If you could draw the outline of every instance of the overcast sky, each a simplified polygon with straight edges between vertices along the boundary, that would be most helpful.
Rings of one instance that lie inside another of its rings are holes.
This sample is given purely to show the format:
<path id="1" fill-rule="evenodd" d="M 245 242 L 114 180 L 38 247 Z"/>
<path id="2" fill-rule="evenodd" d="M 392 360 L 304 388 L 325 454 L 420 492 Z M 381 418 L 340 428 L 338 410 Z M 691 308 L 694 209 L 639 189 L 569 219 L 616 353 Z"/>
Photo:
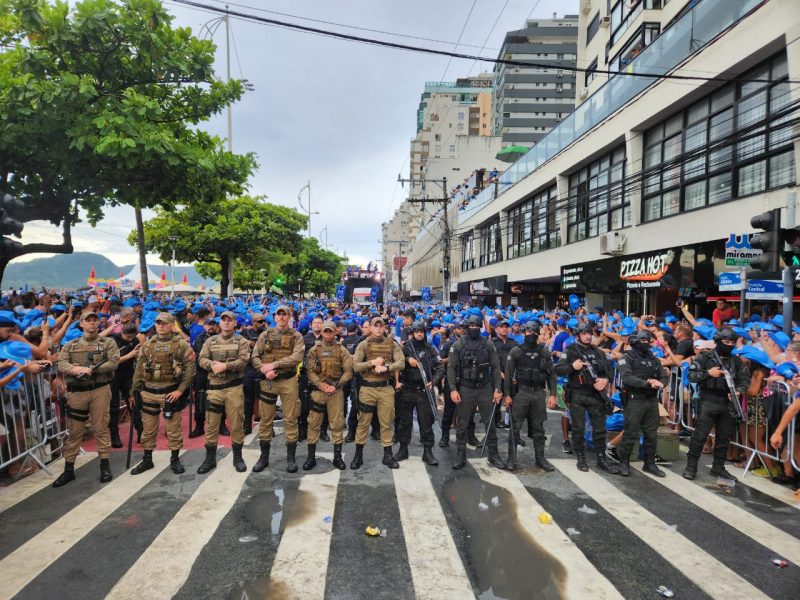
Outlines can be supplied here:
<path id="1" fill-rule="evenodd" d="M 296 207 L 298 192 L 310 179 L 312 196 L 312 234 L 316 236 L 326 227 L 329 247 L 344 252 L 357 264 L 380 259 L 380 224 L 388 220 L 406 193 L 396 182 L 398 174 L 408 175 L 409 141 L 415 135 L 417 105 L 426 81 L 450 80 L 492 69 L 487 63 L 433 56 L 344 41 L 231 18 L 231 27 L 236 51 L 231 50 L 232 76 L 247 78 L 256 88 L 233 107 L 233 151 L 256 153 L 259 167 L 251 182 L 251 193 L 268 196 L 270 202 Z M 363 36 L 451 51 L 464 28 L 458 52 L 496 57 L 506 31 L 523 27 L 526 17 L 543 18 L 577 12 L 577 0 L 463 0 L 237 0 L 230 2 L 231 10 Z M 108 210 L 106 218 L 94 229 L 84 224 L 73 229 L 74 250 L 98 252 L 120 265 L 136 261 L 135 249 L 127 244 L 126 237 L 134 225 L 133 210 L 122 207 Z M 218 16 L 166 1 L 166 7 L 175 17 L 174 25 L 189 26 L 198 36 L 204 24 Z M 39 223 L 26 225 L 22 242 L 53 241 L 58 231 Z M 225 26 L 216 30 L 218 76 L 225 77 Z M 211 132 L 227 138 L 225 114 L 205 125 Z M 313 19 L 388 32 L 379 33 L 308 21 Z M 388 35 L 389 32 L 430 39 L 426 40 Z M 214 0 L 197 0 L 208 5 L 225 6 Z M 32 254 L 21 260 L 40 257 Z"/>

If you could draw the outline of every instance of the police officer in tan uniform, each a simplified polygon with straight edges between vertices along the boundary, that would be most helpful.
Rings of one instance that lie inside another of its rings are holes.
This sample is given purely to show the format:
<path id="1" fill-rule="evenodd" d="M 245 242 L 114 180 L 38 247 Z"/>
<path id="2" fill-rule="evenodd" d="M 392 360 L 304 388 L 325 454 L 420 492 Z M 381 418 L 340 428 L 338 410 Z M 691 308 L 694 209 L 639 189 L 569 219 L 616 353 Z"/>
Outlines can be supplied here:
<path id="1" fill-rule="evenodd" d="M 259 410 L 260 418 L 259 435 L 261 455 L 252 470 L 258 473 L 269 465 L 270 444 L 273 437 L 273 424 L 277 399 L 281 399 L 284 421 L 284 429 L 287 448 L 287 471 L 292 474 L 298 470 L 296 463 L 296 449 L 298 441 L 298 419 L 300 412 L 298 389 L 297 367 L 302 362 L 305 349 L 302 335 L 290 326 L 291 311 L 287 306 L 281 305 L 275 311 L 276 327 L 266 329 L 259 337 L 253 350 L 251 361 L 254 368 L 262 374 L 265 379 L 259 382 Z"/>
<path id="2" fill-rule="evenodd" d="M 171 470 L 176 474 L 183 474 L 185 470 L 179 459 L 179 452 L 183 445 L 181 409 L 179 403 L 183 395 L 187 392 L 194 373 L 194 357 L 188 342 L 173 330 L 174 317 L 170 313 L 162 312 L 155 319 L 156 335 L 145 342 L 142 347 L 137 361 L 133 379 L 132 389 L 141 392 L 143 432 L 141 442 L 144 449 L 144 455 L 142 461 L 132 469 L 131 474 L 136 475 L 153 468 L 152 453 L 156 444 L 160 411 L 164 412 L 166 432 L 171 453 L 170 464 Z"/>
<path id="3" fill-rule="evenodd" d="M 316 445 L 320 436 L 320 427 L 326 408 L 332 430 L 334 447 L 333 465 L 340 470 L 346 468 L 342 456 L 342 447 L 344 439 L 344 402 L 343 387 L 353 378 L 353 360 L 349 352 L 336 338 L 336 325 L 331 321 L 325 321 L 322 330 L 322 341 L 318 341 L 309 351 L 306 364 L 309 382 L 315 388 L 312 392 L 309 418 L 308 447 L 308 457 L 303 466 L 303 470 L 312 470 L 316 464 L 315 455 Z"/>
<path id="4" fill-rule="evenodd" d="M 242 458 L 242 450 L 244 438 L 243 425 L 244 402 L 243 381 L 244 370 L 250 357 L 250 349 L 249 342 L 241 336 L 235 333 L 236 321 L 235 313 L 225 310 L 220 316 L 220 334 L 210 337 L 204 344 L 200 353 L 199 366 L 210 374 L 206 400 L 206 432 L 205 436 L 206 458 L 197 470 L 198 474 L 204 474 L 216 467 L 216 454 L 221 416 L 223 409 L 230 420 L 233 458 L 234 467 L 239 472 L 246 472 L 246 466 Z"/>
<path id="5" fill-rule="evenodd" d="M 58 366 L 59 372 L 65 375 L 68 393 L 66 413 L 69 432 L 64 451 L 65 471 L 53 482 L 53 487 L 60 487 L 75 479 L 74 463 L 80 449 L 86 422 L 91 420 L 100 460 L 100 482 L 105 483 L 113 480 L 109 464 L 110 436 L 108 427 L 111 396 L 110 384 L 118 365 L 120 355 L 117 345 L 111 338 L 98 336 L 98 316 L 94 311 L 88 311 L 81 315 L 80 323 L 84 335 L 67 343 L 59 354 Z"/>
<path id="6" fill-rule="evenodd" d="M 394 458 L 392 452 L 393 421 L 395 412 L 394 374 L 405 367 L 405 358 L 399 344 L 390 336 L 385 335 L 385 323 L 381 317 L 374 317 L 371 321 L 371 335 L 357 346 L 354 356 L 354 371 L 361 374 L 362 383 L 360 389 L 358 427 L 356 433 L 356 454 L 350 465 L 350 469 L 358 469 L 363 463 L 363 451 L 373 414 L 377 411 L 381 432 L 381 441 L 384 451 L 382 463 L 394 469 L 400 466 Z"/>

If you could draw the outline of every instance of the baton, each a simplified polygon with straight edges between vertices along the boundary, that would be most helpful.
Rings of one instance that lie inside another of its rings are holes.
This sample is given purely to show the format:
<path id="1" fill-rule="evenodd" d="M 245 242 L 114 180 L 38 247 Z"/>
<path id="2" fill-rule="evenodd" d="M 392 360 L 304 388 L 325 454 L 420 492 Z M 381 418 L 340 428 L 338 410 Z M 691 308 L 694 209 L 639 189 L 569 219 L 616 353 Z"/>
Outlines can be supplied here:
<path id="1" fill-rule="evenodd" d="M 497 407 L 499 403 L 493 402 L 493 408 L 491 413 L 489 425 L 486 429 L 486 433 L 483 441 L 480 455 L 481 459 L 483 457 L 488 439 L 489 433 L 494 425 L 494 419 L 496 412 Z"/>
<path id="2" fill-rule="evenodd" d="M 136 408 L 138 404 L 138 398 L 139 392 L 134 392 L 134 405 L 131 411 L 131 416 L 129 432 L 128 448 L 127 451 L 126 465 L 125 469 L 127 470 L 130 468 L 132 449 L 132 445 L 134 425 L 135 415 Z"/>
<path id="3" fill-rule="evenodd" d="M 514 429 L 514 424 L 513 415 L 511 411 L 507 409 L 507 414 L 509 415 L 509 419 L 510 427 L 509 432 L 511 444 L 511 449 L 509 453 L 509 459 L 511 460 L 513 454 L 513 462 L 516 463 L 516 443 Z"/>

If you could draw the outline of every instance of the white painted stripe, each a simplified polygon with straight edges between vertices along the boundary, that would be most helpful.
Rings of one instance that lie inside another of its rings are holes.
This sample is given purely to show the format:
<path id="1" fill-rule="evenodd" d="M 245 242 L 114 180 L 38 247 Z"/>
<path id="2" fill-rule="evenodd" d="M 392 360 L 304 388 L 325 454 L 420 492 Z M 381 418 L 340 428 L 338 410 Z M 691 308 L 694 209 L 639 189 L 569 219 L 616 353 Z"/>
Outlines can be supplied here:
<path id="1" fill-rule="evenodd" d="M 710 514 L 714 516 L 719 516 L 724 522 L 760 544 L 772 550 L 776 554 L 800 566 L 800 540 L 717 495 L 711 491 L 670 471 L 664 471 L 668 474 L 666 478 L 653 478 L 661 484 Z"/>
<path id="2" fill-rule="evenodd" d="M 113 480 L 50 526 L 13 552 L 0 562 L 0 588 L 4 597 L 11 597 L 15 595 L 50 565 L 148 483 L 169 463 L 165 452 L 163 458 L 154 453 L 155 468 L 133 477 L 127 473 L 118 474 Z M 81 485 L 81 476 L 69 486 Z"/>
<path id="3" fill-rule="evenodd" d="M 528 492 L 516 475 L 492 468 L 485 461 L 470 459 L 470 463 L 485 482 L 507 489 L 512 495 L 517 503 L 517 516 L 521 525 L 539 545 L 561 562 L 566 567 L 568 575 L 566 583 L 566 589 L 561 592 L 564 598 L 590 598 L 594 599 L 615 598 L 623 597 L 609 580 L 605 578 L 556 523 L 544 525 L 537 518 L 545 510 Z"/>
<path id="4" fill-rule="evenodd" d="M 554 463 L 559 470 L 622 524 L 711 597 L 717 598 L 722 597 L 732 600 L 745 600 L 768 599 L 765 594 L 693 543 L 680 533 L 671 531 L 667 524 L 648 511 L 601 476 L 593 472 L 579 472 L 573 460 L 559 460 Z"/>
<path id="5" fill-rule="evenodd" d="M 743 481 L 744 470 L 727 463 L 726 469 L 740 480 L 736 485 L 745 485 L 786 504 L 796 509 L 800 510 L 800 501 L 788 487 L 774 483 L 770 479 L 757 476 L 749 472 Z"/>
<path id="6" fill-rule="evenodd" d="M 40 470 L 18 481 L 7 487 L 0 488 L 0 512 L 4 511 L 46 487 L 50 486 L 63 470 L 64 461 L 61 459 L 48 465 L 52 474 L 48 475 L 44 470 Z M 83 453 L 76 457 L 75 466 L 76 470 L 97 457 L 97 453 Z"/>
<path id="7" fill-rule="evenodd" d="M 150 598 L 170 598 L 175 595 L 187 579 L 195 561 L 237 499 L 248 474 L 234 471 L 232 460 L 232 453 L 228 453 L 211 472 L 203 476 L 205 480 L 139 558 L 110 591 L 106 598 L 128 599 L 137 597 Z M 245 462 L 256 459 L 257 453 L 253 451 L 244 451 Z"/>
<path id="8" fill-rule="evenodd" d="M 438 600 L 442 598 L 471 598 L 474 593 L 450 532 L 440 503 L 429 479 L 425 464 L 416 459 L 403 462 L 400 469 L 392 470 L 403 532 L 408 550 L 408 559 L 415 591 L 415 598 L 422 600 Z"/>
<path id="9" fill-rule="evenodd" d="M 310 474 L 303 477 L 298 489 L 312 497 L 309 505 L 314 507 L 310 514 L 302 515 L 287 514 L 290 521 L 281 538 L 270 574 L 270 582 L 286 591 L 285 598 L 302 598 L 306 600 L 320 600 L 324 598 L 326 576 L 327 572 L 337 490 L 340 474 L 338 468 L 323 474 Z M 324 515 L 329 515 L 333 518 L 328 523 L 323 520 Z"/>

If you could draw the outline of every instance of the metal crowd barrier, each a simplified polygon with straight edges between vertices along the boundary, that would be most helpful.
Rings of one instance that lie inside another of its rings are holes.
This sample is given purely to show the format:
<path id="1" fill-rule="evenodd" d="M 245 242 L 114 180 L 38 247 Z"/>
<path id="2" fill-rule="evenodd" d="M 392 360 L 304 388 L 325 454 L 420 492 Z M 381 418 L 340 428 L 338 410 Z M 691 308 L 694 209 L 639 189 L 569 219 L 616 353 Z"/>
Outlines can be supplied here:
<path id="1" fill-rule="evenodd" d="M 61 427 L 62 408 L 52 386 L 54 375 L 49 373 L 41 373 L 27 376 L 0 389 L 0 396 L 3 408 L 0 420 L 0 471 L 21 460 L 17 477 L 24 475 L 31 460 L 50 475 L 47 464 L 61 457 L 66 432 Z"/>

